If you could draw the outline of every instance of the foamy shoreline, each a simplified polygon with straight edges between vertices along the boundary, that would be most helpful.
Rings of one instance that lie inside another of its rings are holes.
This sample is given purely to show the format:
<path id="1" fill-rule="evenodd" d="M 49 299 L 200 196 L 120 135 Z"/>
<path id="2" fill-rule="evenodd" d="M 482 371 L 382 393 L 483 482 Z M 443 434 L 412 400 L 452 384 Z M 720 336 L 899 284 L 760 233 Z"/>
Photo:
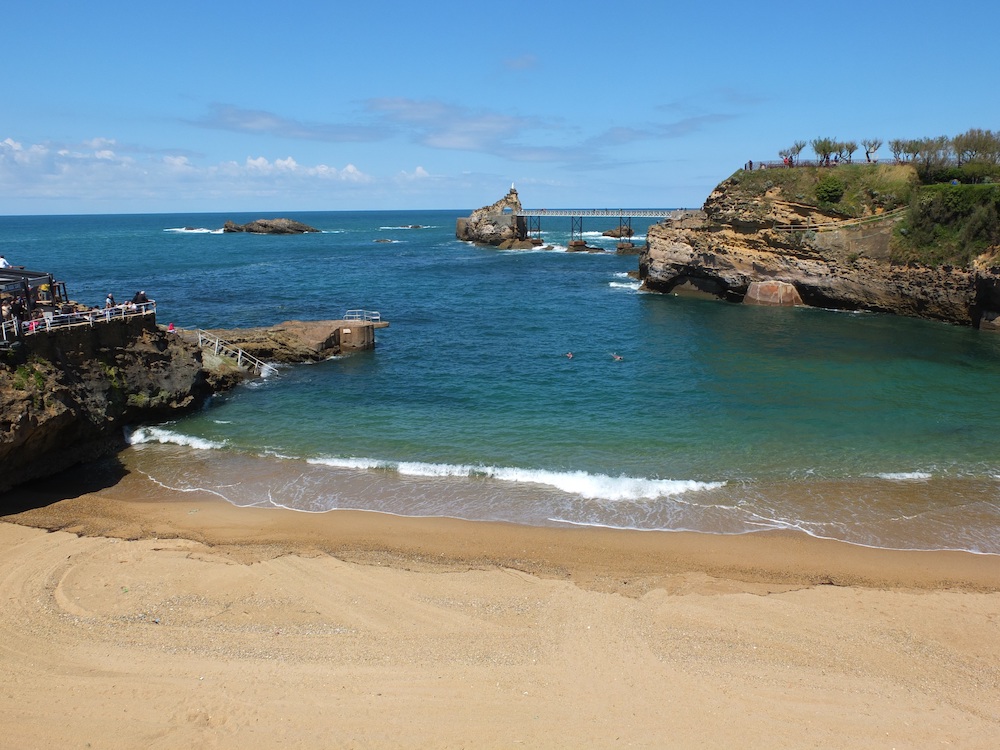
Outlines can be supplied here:
<path id="1" fill-rule="evenodd" d="M 393 461 L 359 456 L 348 458 L 310 457 L 241 451 L 159 427 L 146 427 L 132 434 L 133 447 L 119 456 L 126 470 L 148 476 L 163 488 L 186 494 L 208 493 L 239 506 L 279 507 L 311 512 L 347 509 L 375 511 L 395 515 L 501 521 L 526 526 L 568 526 L 657 531 L 685 531 L 732 535 L 772 530 L 786 530 L 878 549 L 964 551 L 1000 555 L 1000 518 L 994 501 L 997 478 L 954 476 L 917 472 L 837 478 L 806 477 L 765 480 L 686 480 L 501 466 Z"/>

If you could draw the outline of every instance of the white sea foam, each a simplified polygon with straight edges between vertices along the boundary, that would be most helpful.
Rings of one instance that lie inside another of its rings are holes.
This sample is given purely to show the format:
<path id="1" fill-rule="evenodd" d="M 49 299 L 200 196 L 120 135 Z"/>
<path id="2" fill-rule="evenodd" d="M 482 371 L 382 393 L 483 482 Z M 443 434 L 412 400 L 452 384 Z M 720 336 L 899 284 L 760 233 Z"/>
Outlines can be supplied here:
<path id="1" fill-rule="evenodd" d="M 580 471 L 574 472 L 558 472 L 512 468 L 498 468 L 490 470 L 490 476 L 506 481 L 532 483 L 552 486 L 562 491 L 589 499 L 622 500 L 648 500 L 721 487 L 725 483 L 715 482 L 701 482 L 686 480 L 659 480 L 624 476 L 614 477 Z"/>
<path id="2" fill-rule="evenodd" d="M 580 471 L 564 472 L 508 467 L 420 462 L 386 462 L 363 458 L 313 458 L 308 463 L 341 468 L 364 469 L 395 469 L 400 475 L 433 478 L 482 477 L 506 482 L 535 484 L 547 486 L 588 499 L 599 499 L 616 501 L 649 500 L 722 487 L 725 482 L 705 482 L 686 480 L 662 480 L 624 476 L 614 477 Z"/>
<path id="3" fill-rule="evenodd" d="M 639 291 L 641 284 L 639 281 L 623 282 L 617 282 L 613 281 L 609 283 L 609 287 L 614 288 L 624 289 L 628 289 L 632 291 Z"/>
<path id="4" fill-rule="evenodd" d="M 875 477 L 891 481 L 925 481 L 932 478 L 932 474 L 925 472 L 899 472 L 895 473 L 877 473 Z"/>
<path id="5" fill-rule="evenodd" d="M 222 449 L 225 444 L 200 438 L 185 435 L 168 430 L 161 427 L 147 426 L 137 429 L 127 434 L 126 439 L 130 445 L 140 445 L 146 443 L 172 444 L 186 446 L 202 450 Z"/>
<path id="6" fill-rule="evenodd" d="M 222 228 L 214 229 L 199 227 L 180 227 L 176 228 L 167 228 L 162 231 L 168 232 L 192 234 L 221 234 L 225 232 Z"/>
<path id="7" fill-rule="evenodd" d="M 323 457 L 321 458 L 313 458 L 307 459 L 307 463 L 315 465 L 321 465 L 335 468 L 358 469 L 366 469 L 387 468 L 387 463 L 368 458 L 333 458 Z"/>

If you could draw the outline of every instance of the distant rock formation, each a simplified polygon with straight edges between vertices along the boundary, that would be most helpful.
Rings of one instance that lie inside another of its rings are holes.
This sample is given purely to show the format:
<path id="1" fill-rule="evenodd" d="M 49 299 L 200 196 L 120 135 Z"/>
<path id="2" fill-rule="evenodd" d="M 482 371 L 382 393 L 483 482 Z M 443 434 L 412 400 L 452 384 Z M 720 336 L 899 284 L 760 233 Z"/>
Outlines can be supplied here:
<path id="1" fill-rule="evenodd" d="M 630 226 L 623 226 L 602 232 L 602 235 L 608 237 L 614 238 L 633 237 L 634 232 Z"/>
<path id="2" fill-rule="evenodd" d="M 277 218 L 273 219 L 259 219 L 242 225 L 238 225 L 231 221 L 226 221 L 223 228 L 223 232 L 232 233 L 241 232 L 263 234 L 298 234 L 319 232 L 319 230 L 300 222 L 285 218 Z"/>
<path id="3" fill-rule="evenodd" d="M 512 185 L 507 195 L 493 204 L 476 210 L 470 216 L 457 219 L 456 226 L 456 236 L 460 240 L 501 247 L 504 243 L 510 243 L 507 248 L 513 247 L 517 243 L 525 243 L 524 247 L 531 248 L 536 245 L 527 236 L 524 220 L 515 215 L 522 209 L 516 188 Z"/>

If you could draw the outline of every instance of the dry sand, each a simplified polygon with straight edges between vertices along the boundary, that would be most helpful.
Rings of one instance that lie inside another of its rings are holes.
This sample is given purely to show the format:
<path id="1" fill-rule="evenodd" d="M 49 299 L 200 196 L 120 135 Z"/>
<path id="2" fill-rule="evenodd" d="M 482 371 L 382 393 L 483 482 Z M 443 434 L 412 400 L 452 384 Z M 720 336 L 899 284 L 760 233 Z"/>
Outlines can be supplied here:
<path id="1" fill-rule="evenodd" d="M 876 551 L 784 533 L 735 537 L 581 529 L 545 529 L 339 511 L 315 515 L 268 509 L 240 509 L 210 498 L 167 493 L 130 474 L 113 486 L 75 497 L 41 492 L 14 500 L 40 506 L 0 521 L 0 748 L 605 748 L 994 748 L 1000 745 L 1000 557 L 965 554 Z"/>

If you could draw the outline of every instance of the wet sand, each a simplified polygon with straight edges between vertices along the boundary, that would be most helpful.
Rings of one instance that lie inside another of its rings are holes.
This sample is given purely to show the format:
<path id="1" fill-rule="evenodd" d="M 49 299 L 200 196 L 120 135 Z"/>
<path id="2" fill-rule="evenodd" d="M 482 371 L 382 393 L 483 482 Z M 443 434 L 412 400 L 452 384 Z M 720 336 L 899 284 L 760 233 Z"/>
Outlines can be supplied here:
<path id="1" fill-rule="evenodd" d="M 1000 732 L 1000 557 L 944 552 L 896 552 L 856 547 L 785 532 L 735 536 L 530 527 L 342 511 L 319 514 L 232 506 L 209 496 L 169 492 L 133 473 L 83 495 L 51 484 L 11 500 L 30 508 L 0 522 L 0 747 L 186 748 L 357 747 L 994 747 Z"/>

